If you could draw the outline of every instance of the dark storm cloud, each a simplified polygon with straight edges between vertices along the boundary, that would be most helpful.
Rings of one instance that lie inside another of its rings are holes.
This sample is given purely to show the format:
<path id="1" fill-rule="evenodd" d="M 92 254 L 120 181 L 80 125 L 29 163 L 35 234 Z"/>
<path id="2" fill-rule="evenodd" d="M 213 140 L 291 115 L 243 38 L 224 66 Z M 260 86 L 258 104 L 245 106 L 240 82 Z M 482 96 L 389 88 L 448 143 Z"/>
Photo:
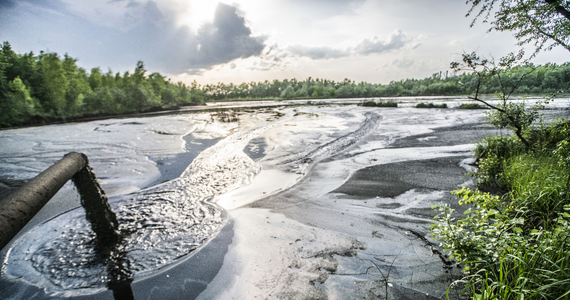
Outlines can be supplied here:
<path id="1" fill-rule="evenodd" d="M 16 2 L 13 0 L 0 0 L 0 9 L 5 9 L 12 8 L 16 6 Z"/>
<path id="2" fill-rule="evenodd" d="M 170 74 L 188 73 L 193 74 L 210 69 L 217 65 L 227 63 L 235 59 L 260 55 L 265 46 L 265 37 L 254 37 L 243 16 L 239 16 L 235 7 L 223 4 L 218 5 L 213 22 L 206 24 L 196 32 L 189 27 L 176 24 L 178 11 L 162 11 L 155 1 L 142 2 L 126 1 L 108 1 L 106 5 L 115 5 L 124 11 L 120 20 L 112 25 L 91 21 L 73 13 L 59 0 L 40 1 L 34 0 L 23 0 L 19 2 L 0 0 L 0 7 L 16 7 L 8 9 L 2 9 L 0 26 L 14 29 L 0 34 L 1 40 L 9 40 L 13 37 L 26 35 L 30 44 L 38 45 L 36 50 L 48 50 L 57 52 L 61 55 L 67 52 L 73 57 L 78 57 L 80 62 L 86 63 L 88 69 L 98 65 L 106 69 L 106 66 L 112 65 L 121 69 L 126 68 L 132 69 L 138 60 L 144 61 L 148 69 Z M 25 46 L 24 51 L 33 50 Z M 32 4 L 25 6 L 21 3 Z"/>
<path id="3" fill-rule="evenodd" d="M 350 51 L 336 49 L 329 47 L 311 47 L 300 45 L 295 45 L 287 48 L 287 50 L 296 55 L 308 57 L 314 59 L 325 59 L 345 57 L 350 55 Z"/>
<path id="4" fill-rule="evenodd" d="M 196 55 L 191 61 L 194 67 L 205 68 L 209 68 L 212 66 L 225 63 L 238 58 L 246 58 L 260 55 L 265 46 L 265 37 L 253 37 L 250 29 L 246 26 L 244 18 L 238 15 L 235 7 L 220 3 L 216 10 L 214 20 L 212 24 L 207 24 L 199 29 L 197 39 L 199 44 Z"/>
<path id="5" fill-rule="evenodd" d="M 357 45 L 355 49 L 356 53 L 360 54 L 365 55 L 388 52 L 390 51 L 399 49 L 403 47 L 410 41 L 404 33 L 397 29 L 395 32 L 391 34 L 387 41 L 379 40 L 376 36 L 372 39 L 366 39 Z"/>
<path id="6" fill-rule="evenodd" d="M 253 37 L 250 28 L 246 27 L 245 19 L 238 15 L 235 7 L 220 3 L 217 7 L 213 23 L 204 24 L 196 33 L 186 26 L 178 26 L 173 23 L 174 16 L 164 15 L 158 8 L 155 2 L 151 1 L 145 4 L 144 10 L 134 9 L 142 18 L 143 22 L 139 22 L 135 27 L 119 37 L 126 48 L 131 48 L 130 54 L 137 53 L 148 65 L 167 73 L 176 74 L 184 73 L 195 74 L 201 71 L 210 69 L 216 65 L 227 63 L 235 59 L 260 55 L 265 46 L 263 37 Z"/>

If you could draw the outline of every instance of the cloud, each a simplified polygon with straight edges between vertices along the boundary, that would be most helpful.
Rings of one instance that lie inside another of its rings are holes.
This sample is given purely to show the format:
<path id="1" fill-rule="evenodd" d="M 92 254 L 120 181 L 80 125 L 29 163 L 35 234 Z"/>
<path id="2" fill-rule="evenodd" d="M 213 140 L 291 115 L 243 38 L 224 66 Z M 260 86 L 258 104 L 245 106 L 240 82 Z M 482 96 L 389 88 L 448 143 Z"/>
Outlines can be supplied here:
<path id="1" fill-rule="evenodd" d="M 276 43 L 265 48 L 261 55 L 250 60 L 251 63 L 246 67 L 248 70 L 261 71 L 265 71 L 286 70 L 291 64 L 292 57 L 289 51 L 280 48 Z"/>
<path id="2" fill-rule="evenodd" d="M 325 59 L 345 57 L 350 55 L 350 52 L 347 50 L 342 50 L 336 49 L 329 47 L 312 47 L 300 45 L 295 45 L 287 48 L 287 50 L 294 54 L 294 55 L 308 57 L 314 59 Z"/>
<path id="3" fill-rule="evenodd" d="M 405 69 L 411 67 L 413 64 L 414 66 L 414 60 L 402 57 L 394 60 L 393 60 L 391 64 L 399 68 Z"/>
<path id="4" fill-rule="evenodd" d="M 14 0 L 0 0 L 0 9 L 5 9 L 12 8 L 16 6 L 16 4 Z"/>
<path id="5" fill-rule="evenodd" d="M 0 0 L 0 10 L 12 9 L 17 8 L 22 5 L 30 5 L 40 7 L 47 9 L 54 9 L 56 10 L 64 8 L 64 4 L 59 0 L 52 0 L 48 1 L 42 0 Z"/>
<path id="6" fill-rule="evenodd" d="M 179 22 L 181 16 L 185 16 L 185 11 L 172 9 L 172 5 L 154 0 L 132 1 L 133 0 L 94 2 L 88 11 L 73 2 L 26 0 L 16 1 L 0 0 L 0 17 L 0 25 L 16 29 L 0 34 L 1 39 L 10 40 L 12 36 L 21 36 L 25 31 L 30 36 L 29 41 L 35 41 L 42 50 L 51 49 L 61 54 L 66 52 L 73 56 L 79 55 L 80 63 L 86 62 L 87 69 L 102 64 L 104 70 L 109 64 L 121 69 L 132 68 L 138 60 L 145 61 L 146 68 L 169 74 L 198 74 L 215 66 L 225 64 L 237 59 L 260 55 L 266 46 L 264 36 L 254 36 L 246 21 L 233 6 L 220 3 L 216 8 L 213 20 L 197 30 Z M 17 13 L 9 13 L 17 8 Z"/>
<path id="7" fill-rule="evenodd" d="M 206 70 L 212 69 L 214 66 L 228 63 L 236 59 L 260 55 L 265 47 L 265 37 L 255 37 L 247 26 L 244 18 L 238 15 L 235 7 L 220 3 L 217 7 L 213 22 L 204 24 L 196 33 L 187 26 L 178 26 L 173 23 L 173 16 L 165 16 L 158 8 L 155 3 L 151 1 L 146 4 L 142 14 L 145 21 L 129 32 L 124 35 L 135 37 L 147 45 L 141 45 L 142 49 L 140 55 L 163 71 L 168 73 L 181 74 L 179 73 L 199 74 Z"/>
<path id="8" fill-rule="evenodd" d="M 379 40 L 376 36 L 370 40 L 371 39 L 365 39 L 355 47 L 355 52 L 362 55 L 367 55 L 372 54 L 383 53 L 402 48 L 411 40 L 402 31 L 398 29 L 392 33 L 386 41 Z"/>
<path id="9" fill-rule="evenodd" d="M 216 10 L 213 23 L 202 26 L 198 31 L 197 37 L 198 45 L 195 56 L 190 58 L 191 68 L 210 68 L 214 65 L 226 63 L 238 58 L 246 58 L 260 55 L 265 46 L 264 42 L 266 37 L 253 37 L 250 29 L 246 26 L 244 18 L 238 15 L 235 7 L 220 3 Z"/>
<path id="10" fill-rule="evenodd" d="M 371 39 L 366 39 L 357 44 L 356 46 L 345 49 L 340 49 L 323 46 L 314 46 L 294 45 L 287 48 L 288 51 L 294 55 L 314 59 L 329 59 L 345 57 L 353 55 L 366 55 L 384 53 L 404 48 L 413 41 L 404 33 L 398 29 L 391 34 L 384 42 L 375 36 Z M 422 44 L 417 43 L 412 46 L 413 50 Z"/>
<path id="11" fill-rule="evenodd" d="M 355 14 L 354 9 L 358 7 L 366 2 L 366 0 L 282 0 L 289 5 L 296 7 L 302 7 L 307 10 L 310 14 L 312 20 L 316 20 L 329 18 L 334 17 L 340 15 L 348 15 Z"/>

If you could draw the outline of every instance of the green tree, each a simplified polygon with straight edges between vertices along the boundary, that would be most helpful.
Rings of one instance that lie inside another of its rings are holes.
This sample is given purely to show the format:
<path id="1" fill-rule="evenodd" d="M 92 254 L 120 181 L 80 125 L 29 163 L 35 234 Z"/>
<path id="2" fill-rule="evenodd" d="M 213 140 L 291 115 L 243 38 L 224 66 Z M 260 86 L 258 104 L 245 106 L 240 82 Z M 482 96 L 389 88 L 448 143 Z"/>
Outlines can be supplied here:
<path id="1" fill-rule="evenodd" d="M 281 94 L 280 97 L 284 99 L 293 99 L 296 95 L 296 94 L 292 85 L 291 84 L 287 86 L 288 87 L 284 89 Z"/>
<path id="2" fill-rule="evenodd" d="M 205 101 L 205 95 L 196 80 L 191 83 L 190 90 L 182 83 L 178 83 L 179 95 L 183 103 L 190 103 L 194 105 L 203 105 Z"/>
<path id="3" fill-rule="evenodd" d="M 137 63 L 134 73 L 132 76 L 135 82 L 135 83 L 139 84 L 140 83 L 145 79 L 146 79 L 145 75 L 147 71 L 144 66 L 144 62 L 139 60 Z"/>
<path id="4" fill-rule="evenodd" d="M 65 94 L 67 115 L 75 116 L 81 113 L 84 105 L 83 101 L 86 96 L 92 93 L 85 70 L 77 67 L 76 62 L 78 60 L 71 58 L 68 54 L 64 54 L 63 66 L 68 82 Z"/>
<path id="5" fill-rule="evenodd" d="M 25 120 L 34 114 L 34 105 L 33 100 L 30 96 L 29 91 L 20 78 L 16 77 L 15 79 L 7 84 L 7 90 L 3 92 L 0 98 L 0 126 L 10 126 L 22 124 Z"/>
<path id="6" fill-rule="evenodd" d="M 91 89 L 94 91 L 101 87 L 102 85 L 102 77 L 101 72 L 99 67 L 94 67 L 96 68 L 92 68 L 89 76 L 88 79 L 89 84 Z"/>
<path id="7" fill-rule="evenodd" d="M 479 56 L 474 52 L 470 54 L 463 54 L 463 63 L 451 62 L 451 68 L 456 72 L 467 70 L 476 75 L 475 80 L 474 95 L 468 98 L 482 103 L 495 111 L 488 115 L 489 122 L 498 127 L 507 127 L 513 130 L 515 134 L 519 139 L 529 150 L 532 146 L 528 139 L 524 135 L 524 133 L 538 117 L 538 106 L 526 110 L 524 103 L 514 103 L 509 101 L 511 96 L 520 85 L 524 78 L 534 70 L 530 65 L 530 69 L 525 73 L 519 73 L 518 77 L 512 78 L 503 75 L 509 73 L 522 59 L 522 52 L 517 55 L 511 54 L 500 59 L 499 63 Z M 488 101 L 481 99 L 481 88 L 491 81 L 496 81 L 500 90 L 497 94 L 500 101 L 499 105 L 493 105 Z"/>
<path id="8" fill-rule="evenodd" d="M 472 5 L 467 16 L 475 16 L 471 26 L 482 16 L 484 22 L 488 22 L 492 13 L 495 19 L 490 22 L 491 30 L 502 31 L 513 31 L 518 41 L 518 45 L 534 44 L 535 48 L 533 55 L 542 50 L 549 50 L 556 46 L 561 46 L 570 51 L 570 2 L 565 0 L 466 0 Z"/>
<path id="9" fill-rule="evenodd" d="M 41 52 L 39 58 L 39 69 L 42 80 L 38 97 L 45 112 L 49 114 L 61 117 L 65 116 L 66 107 L 67 101 L 65 97 L 68 83 L 67 77 L 61 61 L 56 53 L 45 53 Z"/>

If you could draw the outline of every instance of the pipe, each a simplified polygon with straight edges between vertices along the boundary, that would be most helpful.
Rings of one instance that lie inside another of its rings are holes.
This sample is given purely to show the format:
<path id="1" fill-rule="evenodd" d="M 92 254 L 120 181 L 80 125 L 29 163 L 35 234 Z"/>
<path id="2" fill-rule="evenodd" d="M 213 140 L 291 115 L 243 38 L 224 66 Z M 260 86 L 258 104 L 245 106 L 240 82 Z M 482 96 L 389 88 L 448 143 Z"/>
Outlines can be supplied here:
<path id="1" fill-rule="evenodd" d="M 73 179 L 81 196 L 82 204 L 86 210 L 87 218 L 95 232 L 101 245 L 106 246 L 115 242 L 119 239 L 118 225 L 115 214 L 110 209 L 105 194 L 97 182 L 88 163 L 87 156 L 81 153 L 73 152 L 67 154 L 60 160 L 0 201 L 0 249 L 4 248 L 12 239 L 60 189 L 68 180 Z"/>
<path id="2" fill-rule="evenodd" d="M 86 164 L 83 154 L 71 152 L 56 163 L 4 198 L 0 205 L 0 249 L 4 247 L 37 213 L 75 173 L 79 172 Z"/>

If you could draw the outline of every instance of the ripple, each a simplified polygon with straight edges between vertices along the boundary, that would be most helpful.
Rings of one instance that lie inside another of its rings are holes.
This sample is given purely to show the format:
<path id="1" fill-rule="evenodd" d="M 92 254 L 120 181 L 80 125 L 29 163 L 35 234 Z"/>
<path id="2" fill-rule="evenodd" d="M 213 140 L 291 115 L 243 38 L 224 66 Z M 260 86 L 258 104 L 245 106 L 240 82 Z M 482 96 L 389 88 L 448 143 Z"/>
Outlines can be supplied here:
<path id="1" fill-rule="evenodd" d="M 166 267 L 195 250 L 217 234 L 225 222 L 223 209 L 209 201 L 215 196 L 249 183 L 260 170 L 260 166 L 243 153 L 243 149 L 252 138 L 257 136 L 268 127 L 233 134 L 199 154 L 179 178 L 135 193 L 110 199 L 110 205 L 116 214 L 123 240 L 103 256 L 96 246 L 96 236 L 91 230 L 81 207 L 60 215 L 38 226 L 19 239 L 10 250 L 4 268 L 4 274 L 10 277 L 19 278 L 44 289 L 48 295 L 70 296 L 91 294 L 107 288 L 110 283 L 136 279 L 151 274 L 155 270 Z"/>

